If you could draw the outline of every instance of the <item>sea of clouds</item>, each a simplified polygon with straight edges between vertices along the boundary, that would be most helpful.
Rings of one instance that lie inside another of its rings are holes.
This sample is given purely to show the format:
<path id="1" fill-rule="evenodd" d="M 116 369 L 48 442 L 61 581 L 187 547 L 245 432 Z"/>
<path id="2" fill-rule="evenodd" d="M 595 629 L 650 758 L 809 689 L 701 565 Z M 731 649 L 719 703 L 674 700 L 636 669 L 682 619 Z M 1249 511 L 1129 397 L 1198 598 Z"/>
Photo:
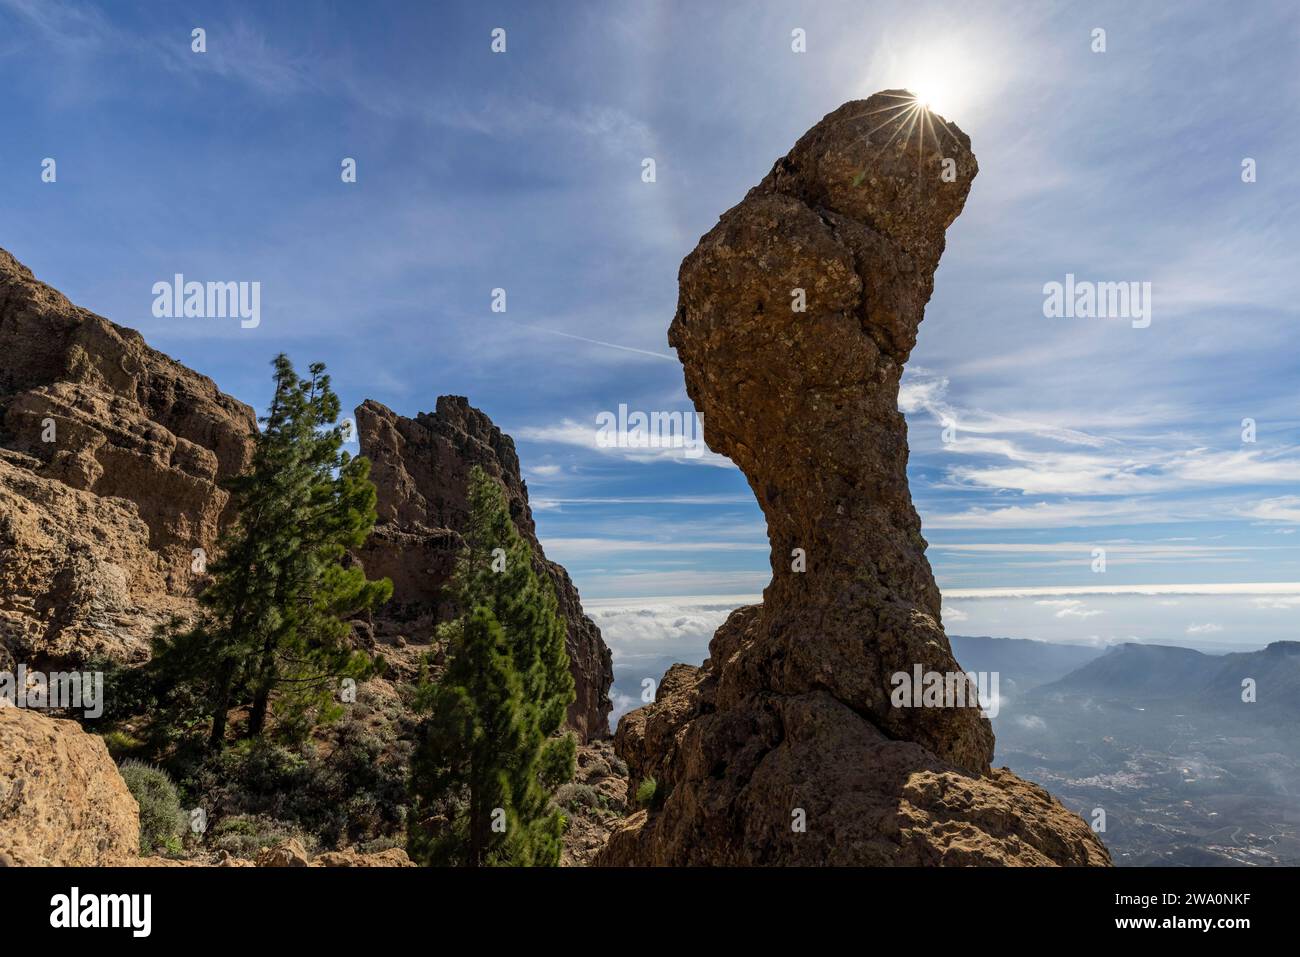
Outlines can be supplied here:
<path id="1" fill-rule="evenodd" d="M 715 631 L 734 609 L 760 601 L 759 595 L 723 595 L 656 598 L 584 600 L 584 609 L 601 630 L 613 656 L 614 684 L 611 693 L 614 705 L 610 720 L 612 728 L 622 715 L 644 703 L 643 695 L 654 692 L 645 681 L 658 683 L 669 666 L 677 662 L 699 666 L 708 656 L 708 645 Z"/>
<path id="2" fill-rule="evenodd" d="M 1300 610 L 1300 583 L 1122 586 L 1114 588 L 1072 589 L 1046 588 L 952 589 L 945 593 L 943 616 L 948 633 L 1104 645 L 1127 641 L 1177 645 L 1214 653 L 1255 649 L 1275 640 L 1297 639 L 1296 615 Z M 612 727 L 622 715 L 653 698 L 653 691 L 670 665 L 679 662 L 698 666 L 705 660 L 712 635 L 734 609 L 760 601 L 762 596 L 752 594 L 643 598 L 609 598 L 584 601 L 585 610 L 601 630 L 613 656 L 614 673 Z"/>

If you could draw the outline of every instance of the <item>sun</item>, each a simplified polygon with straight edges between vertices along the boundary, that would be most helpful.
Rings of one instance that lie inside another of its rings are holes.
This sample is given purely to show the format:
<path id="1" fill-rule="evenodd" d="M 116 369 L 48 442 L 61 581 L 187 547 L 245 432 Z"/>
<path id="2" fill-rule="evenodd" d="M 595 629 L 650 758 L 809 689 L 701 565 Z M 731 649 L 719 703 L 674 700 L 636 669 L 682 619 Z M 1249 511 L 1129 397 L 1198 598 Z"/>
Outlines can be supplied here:
<path id="1" fill-rule="evenodd" d="M 914 68 L 904 82 L 904 87 L 915 95 L 918 104 L 928 110 L 952 117 L 954 111 L 960 108 L 960 85 L 953 68 L 947 64 L 931 62 Z"/>
<path id="2" fill-rule="evenodd" d="M 968 107 L 974 90 L 979 84 L 981 70 L 968 53 L 965 47 L 951 40 L 936 40 L 917 48 L 897 62 L 894 73 L 901 86 L 915 95 L 919 106 L 953 120 Z"/>
<path id="3" fill-rule="evenodd" d="M 927 110 L 947 115 L 951 115 L 951 103 L 955 97 L 947 78 L 940 75 L 934 74 L 916 78 L 907 84 L 905 88 L 915 95 L 917 103 Z"/>

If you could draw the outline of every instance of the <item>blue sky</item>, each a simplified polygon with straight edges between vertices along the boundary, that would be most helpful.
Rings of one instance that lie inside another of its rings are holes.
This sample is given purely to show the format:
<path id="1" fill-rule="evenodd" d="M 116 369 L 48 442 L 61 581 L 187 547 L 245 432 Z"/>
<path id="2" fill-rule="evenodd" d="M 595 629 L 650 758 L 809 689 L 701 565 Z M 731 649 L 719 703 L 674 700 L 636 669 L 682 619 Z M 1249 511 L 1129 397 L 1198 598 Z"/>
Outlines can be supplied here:
<path id="1" fill-rule="evenodd" d="M 1292 636 L 1297 599 L 1216 586 L 1300 581 L 1300 398 L 1296 342 L 1300 11 L 1293 3 L 1063 4 L 662 3 L 88 4 L 0 0 L 0 79 L 7 96 L 0 160 L 0 243 L 75 301 L 143 333 L 149 341 L 259 408 L 266 401 L 272 355 L 327 362 L 348 408 L 369 396 L 407 415 L 432 408 L 437 394 L 465 394 L 517 439 L 547 553 L 568 565 L 585 598 L 635 611 L 639 598 L 757 594 L 769 578 L 765 525 L 741 474 L 716 457 L 597 448 L 594 421 L 603 410 L 690 411 L 680 368 L 666 342 L 681 257 L 810 125 L 845 101 L 893 86 L 929 86 L 935 107 L 971 135 L 981 171 L 949 242 L 900 400 L 911 427 L 911 480 L 952 631 L 1063 639 L 1251 643 Z M 244 330 L 233 320 L 154 318 L 151 285 L 173 277 L 262 283 L 262 325 Z M 1043 286 L 1070 273 L 1084 280 L 1152 282 L 1152 323 L 1043 317 Z M 650 643 L 689 629 L 697 646 L 708 634 L 683 602 L 663 602 Z M 357 183 L 340 181 L 342 158 L 357 159 Z M 491 312 L 491 289 L 507 289 L 507 313 Z M 58 182 L 41 182 L 43 158 L 57 159 Z M 207 53 L 191 52 L 193 28 L 207 30 Z M 791 52 L 792 29 L 806 30 L 807 53 Z M 506 53 L 490 51 L 494 27 L 506 29 Z M 1241 162 L 1255 159 L 1258 181 L 1242 183 Z M 1257 421 L 1257 442 L 1242 442 L 1244 417 Z M 1096 547 L 1107 549 L 1106 573 L 1091 571 Z M 1092 52 L 1092 30 L 1106 29 L 1106 52 Z M 644 158 L 656 160 L 656 182 L 641 181 Z M 943 422 L 955 424 L 957 442 L 942 442 Z"/>

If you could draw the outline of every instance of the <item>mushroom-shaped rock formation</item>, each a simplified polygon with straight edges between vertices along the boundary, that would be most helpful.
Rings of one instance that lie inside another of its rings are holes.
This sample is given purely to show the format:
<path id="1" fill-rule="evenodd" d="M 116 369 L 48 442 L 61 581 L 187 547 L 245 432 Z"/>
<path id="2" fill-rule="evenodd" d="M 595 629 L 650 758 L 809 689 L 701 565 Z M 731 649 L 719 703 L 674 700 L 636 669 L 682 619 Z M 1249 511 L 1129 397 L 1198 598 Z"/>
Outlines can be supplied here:
<path id="1" fill-rule="evenodd" d="M 711 449 L 731 458 L 745 474 L 768 521 L 773 577 L 761 605 L 738 609 L 716 633 L 703 667 L 673 666 L 652 704 L 623 718 L 615 746 L 630 767 L 629 793 L 654 778 L 654 798 L 614 832 L 596 863 L 663 865 L 706 864 L 1109 864 L 1108 853 L 1086 824 L 1043 790 L 991 765 L 994 737 L 940 624 L 940 600 L 907 484 L 906 424 L 897 407 L 900 378 L 930 296 L 947 229 L 963 208 L 978 166 L 966 135 L 898 90 L 843 105 L 812 128 L 743 201 L 726 213 L 681 265 L 678 309 L 669 333 Z M 953 695 L 935 707 L 897 704 L 895 675 L 913 676 L 942 675 Z"/>

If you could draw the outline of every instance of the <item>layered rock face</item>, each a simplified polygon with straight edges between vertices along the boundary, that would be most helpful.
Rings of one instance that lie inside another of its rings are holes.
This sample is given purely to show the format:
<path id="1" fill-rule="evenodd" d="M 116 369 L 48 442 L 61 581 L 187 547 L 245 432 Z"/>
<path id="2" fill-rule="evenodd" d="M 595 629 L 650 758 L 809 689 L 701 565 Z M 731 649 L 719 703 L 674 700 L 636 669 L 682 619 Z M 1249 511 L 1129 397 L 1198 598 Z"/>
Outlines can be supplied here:
<path id="1" fill-rule="evenodd" d="M 446 591 L 461 544 L 460 530 L 469 524 L 468 483 L 471 469 L 478 465 L 503 485 L 515 525 L 532 547 L 537 573 L 551 578 L 567 630 L 567 648 L 578 697 L 569 712 L 569 723 L 584 741 L 608 735 L 609 689 L 613 679 L 611 654 L 595 624 L 583 612 L 577 590 L 563 566 L 547 560 L 538 538 L 513 441 L 463 397 L 441 396 L 434 412 L 408 419 L 369 399 L 355 410 L 361 451 L 372 462 L 371 477 L 378 491 L 378 524 L 359 556 L 370 577 L 387 576 L 394 582 L 394 599 L 378 613 L 380 630 L 400 630 L 427 641 L 436 625 L 458 613 Z"/>
<path id="2" fill-rule="evenodd" d="M 762 605 L 739 609 L 716 633 L 704 667 L 674 666 L 663 679 L 655 703 L 622 719 L 615 748 L 630 767 L 630 788 L 654 777 L 655 799 L 613 834 L 598 864 L 704 864 L 1106 864 L 1109 854 L 1085 824 L 1039 788 L 991 766 L 994 740 L 970 685 L 964 706 L 902 707 L 890 701 L 896 673 L 961 675 L 940 621 L 940 601 L 906 480 L 906 424 L 897 409 L 898 385 L 928 299 L 948 227 L 961 211 L 978 168 L 967 136 L 897 90 L 846 104 L 823 119 L 702 240 L 681 266 L 678 309 L 669 332 L 711 449 L 729 457 L 743 470 L 768 522 L 773 576 Z"/>
<path id="3" fill-rule="evenodd" d="M 74 305 L 0 249 L 0 555 L 0 668 L 7 657 L 32 662 L 81 659 L 99 653 L 130 661 L 146 654 L 152 627 L 175 612 L 184 612 L 200 577 L 191 570 L 195 548 L 211 552 L 226 521 L 228 496 L 218 484 L 241 470 L 249 459 L 257 423 L 252 408 L 221 393 L 213 382 L 147 346 L 140 335 Z"/>
<path id="4" fill-rule="evenodd" d="M 83 731 L 75 721 L 54 719 L 26 709 L 0 706 L 0 845 L 0 863 L 11 865 L 52 865 L 75 866 L 118 865 L 131 863 L 139 854 L 139 809 L 100 737 Z"/>

